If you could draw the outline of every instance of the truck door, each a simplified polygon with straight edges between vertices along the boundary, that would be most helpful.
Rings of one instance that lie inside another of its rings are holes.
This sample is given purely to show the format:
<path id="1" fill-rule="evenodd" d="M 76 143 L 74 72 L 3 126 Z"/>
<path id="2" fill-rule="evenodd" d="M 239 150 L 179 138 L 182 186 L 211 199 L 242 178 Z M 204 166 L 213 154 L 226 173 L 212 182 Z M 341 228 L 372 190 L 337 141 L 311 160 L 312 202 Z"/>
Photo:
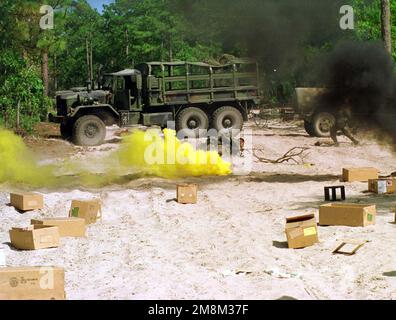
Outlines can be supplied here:
<path id="1" fill-rule="evenodd" d="M 129 110 L 130 108 L 130 93 L 128 89 L 126 89 L 125 83 L 125 79 L 122 77 L 116 77 L 115 82 L 115 87 L 114 104 L 117 110 Z"/>

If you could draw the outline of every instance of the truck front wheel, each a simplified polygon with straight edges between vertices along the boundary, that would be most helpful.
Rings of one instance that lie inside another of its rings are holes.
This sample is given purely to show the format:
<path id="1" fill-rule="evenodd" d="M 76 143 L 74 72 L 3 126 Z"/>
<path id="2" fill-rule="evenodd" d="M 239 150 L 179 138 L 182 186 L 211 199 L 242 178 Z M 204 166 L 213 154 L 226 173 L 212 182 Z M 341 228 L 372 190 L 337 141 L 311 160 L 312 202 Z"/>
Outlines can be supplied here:
<path id="1" fill-rule="evenodd" d="M 313 134 L 317 137 L 329 137 L 330 135 L 330 130 L 331 128 L 334 124 L 336 120 L 334 115 L 332 113 L 328 112 L 320 112 L 316 114 L 315 114 L 313 118 L 312 124 Z"/>
<path id="2" fill-rule="evenodd" d="M 88 115 L 78 118 L 73 127 L 73 141 L 76 145 L 85 146 L 96 146 L 101 144 L 104 142 L 106 134 L 106 127 L 103 121 L 99 117 L 92 115 Z"/>
<path id="3" fill-rule="evenodd" d="M 237 108 L 229 106 L 224 106 L 226 107 L 221 107 L 216 110 L 213 114 L 213 125 L 216 130 L 220 132 L 225 129 L 235 129 L 242 130 L 243 125 L 244 121 L 241 112 Z"/>

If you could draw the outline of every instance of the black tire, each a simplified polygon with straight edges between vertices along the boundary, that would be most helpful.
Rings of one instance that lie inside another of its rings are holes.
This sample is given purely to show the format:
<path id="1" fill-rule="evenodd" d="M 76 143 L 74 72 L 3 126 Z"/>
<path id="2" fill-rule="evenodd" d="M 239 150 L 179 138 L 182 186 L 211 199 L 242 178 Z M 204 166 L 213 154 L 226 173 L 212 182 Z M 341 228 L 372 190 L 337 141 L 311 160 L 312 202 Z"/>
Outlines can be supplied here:
<path id="1" fill-rule="evenodd" d="M 67 123 L 61 123 L 60 127 L 60 131 L 62 139 L 69 141 L 71 140 L 73 133 L 73 123 L 70 121 L 65 122 Z"/>
<path id="2" fill-rule="evenodd" d="M 304 128 L 308 135 L 312 137 L 315 137 L 315 135 L 312 123 L 307 121 L 308 120 L 304 120 Z"/>
<path id="3" fill-rule="evenodd" d="M 229 106 L 225 106 L 217 109 L 213 114 L 213 127 L 218 131 L 237 129 L 238 130 L 242 130 L 244 121 L 241 112 L 237 108 Z"/>
<path id="4" fill-rule="evenodd" d="M 96 146 L 101 144 L 104 142 L 106 134 L 106 127 L 103 121 L 99 117 L 92 115 L 87 115 L 81 117 L 77 119 L 73 127 L 73 141 L 76 145 L 85 146 Z"/>
<path id="5" fill-rule="evenodd" d="M 209 118 L 207 114 L 202 110 L 198 108 L 194 107 L 190 107 L 185 109 L 184 109 L 178 113 L 176 120 L 176 128 L 179 132 L 179 130 L 184 130 L 189 129 L 196 134 L 197 134 L 199 130 L 209 130 Z"/>
<path id="6" fill-rule="evenodd" d="M 330 135 L 330 128 L 334 125 L 336 120 L 334 115 L 332 113 L 323 111 L 318 113 L 314 115 L 312 123 L 313 134 L 317 137 L 329 137 Z"/>

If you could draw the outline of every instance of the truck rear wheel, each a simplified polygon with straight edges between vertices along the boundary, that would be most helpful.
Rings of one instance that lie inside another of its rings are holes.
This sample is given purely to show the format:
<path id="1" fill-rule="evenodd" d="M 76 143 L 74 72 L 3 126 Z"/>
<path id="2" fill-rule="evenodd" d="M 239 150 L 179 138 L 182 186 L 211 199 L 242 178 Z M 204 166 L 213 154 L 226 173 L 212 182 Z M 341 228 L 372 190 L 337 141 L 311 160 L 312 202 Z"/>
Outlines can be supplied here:
<path id="1" fill-rule="evenodd" d="M 213 114 L 213 125 L 216 130 L 221 131 L 225 129 L 235 129 L 242 130 L 244 121 L 243 122 L 243 117 L 241 113 L 237 108 L 229 106 L 224 106 L 226 107 L 221 107 L 216 110 Z"/>
<path id="2" fill-rule="evenodd" d="M 73 127 L 73 141 L 76 145 L 85 146 L 96 146 L 101 144 L 104 142 L 106 134 L 106 127 L 103 121 L 99 117 L 92 115 L 88 115 L 78 118 Z"/>
<path id="3" fill-rule="evenodd" d="M 195 131 L 195 133 L 198 133 L 198 130 L 208 130 L 209 126 L 209 119 L 207 114 L 202 110 L 198 108 L 194 107 L 190 107 L 181 111 L 177 116 L 176 122 L 176 126 L 177 130 L 189 129 Z"/>
<path id="4" fill-rule="evenodd" d="M 334 124 L 336 120 L 334 115 L 330 112 L 322 111 L 314 115 L 312 123 L 313 133 L 316 137 L 329 137 L 330 135 L 330 130 L 331 128 Z"/>

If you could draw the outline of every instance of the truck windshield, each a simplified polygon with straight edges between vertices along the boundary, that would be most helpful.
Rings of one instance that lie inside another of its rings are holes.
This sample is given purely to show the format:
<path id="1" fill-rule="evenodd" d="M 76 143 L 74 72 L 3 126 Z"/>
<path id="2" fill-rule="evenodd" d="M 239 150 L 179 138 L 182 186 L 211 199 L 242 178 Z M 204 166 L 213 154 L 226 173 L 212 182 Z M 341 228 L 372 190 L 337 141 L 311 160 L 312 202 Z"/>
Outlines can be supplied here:
<path id="1" fill-rule="evenodd" d="M 102 82 L 102 88 L 103 90 L 107 90 L 111 91 L 113 87 L 113 77 L 111 76 L 104 76 Z"/>

